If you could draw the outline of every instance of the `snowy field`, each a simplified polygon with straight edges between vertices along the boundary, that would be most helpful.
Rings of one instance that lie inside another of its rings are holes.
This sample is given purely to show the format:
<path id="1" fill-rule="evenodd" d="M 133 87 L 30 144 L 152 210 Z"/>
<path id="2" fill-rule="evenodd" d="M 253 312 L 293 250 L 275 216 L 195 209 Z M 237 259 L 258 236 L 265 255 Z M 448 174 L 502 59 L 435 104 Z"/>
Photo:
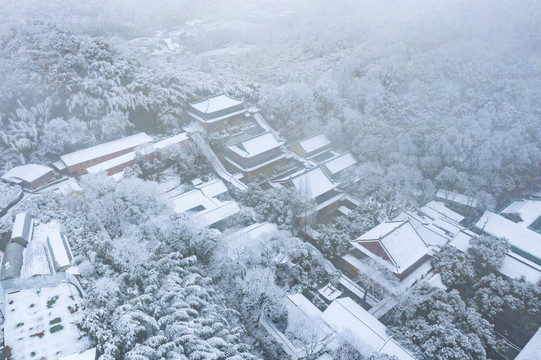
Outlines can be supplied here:
<path id="1" fill-rule="evenodd" d="M 79 330 L 79 325 L 82 319 L 82 312 L 78 290 L 73 285 L 66 283 L 61 283 L 56 286 L 24 289 L 16 292 L 7 293 L 5 297 L 6 314 L 5 329 L 5 338 L 6 350 L 9 346 L 13 359 L 19 360 L 30 359 L 55 359 L 81 351 L 88 346 L 88 339 L 84 333 Z"/>

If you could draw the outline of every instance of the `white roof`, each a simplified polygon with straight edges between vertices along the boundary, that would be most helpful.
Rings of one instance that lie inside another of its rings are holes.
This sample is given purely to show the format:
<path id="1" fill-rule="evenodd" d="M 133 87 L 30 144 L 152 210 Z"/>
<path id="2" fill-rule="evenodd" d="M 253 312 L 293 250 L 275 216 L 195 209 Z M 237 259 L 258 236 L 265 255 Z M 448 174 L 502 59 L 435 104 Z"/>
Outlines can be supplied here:
<path id="1" fill-rule="evenodd" d="M 464 219 L 464 216 L 461 215 L 446 207 L 444 202 L 437 201 L 431 201 L 421 208 L 420 211 L 424 213 L 430 217 L 434 219 L 444 216 L 458 223 Z"/>
<path id="2" fill-rule="evenodd" d="M 373 254 L 370 256 L 381 262 L 387 262 L 364 247 L 359 243 L 369 241 L 378 241 L 388 254 L 396 268 L 392 268 L 394 273 L 401 273 L 407 269 L 429 252 L 431 250 L 416 231 L 409 221 L 400 221 L 398 222 L 392 222 L 382 223 L 352 242 L 352 245 L 366 253 Z"/>
<path id="3" fill-rule="evenodd" d="M 62 282 L 53 286 L 41 286 L 39 294 L 34 286 L 15 292 L 6 292 L 5 297 L 6 316 L 5 321 L 5 345 L 10 347 L 14 359 L 27 360 L 44 358 L 51 359 L 57 359 L 80 351 L 89 346 L 88 338 L 84 335 L 80 341 L 79 339 L 83 334 L 77 329 L 77 323 L 82 323 L 83 313 L 77 288 L 69 283 Z M 58 325 L 63 326 L 61 330 L 54 332 L 49 330 Z M 48 301 L 56 297 L 54 304 L 48 306 Z M 79 309 L 72 314 L 67 308 Z M 49 322 L 61 320 L 55 325 Z M 31 335 L 43 333 L 41 337 Z"/>
<path id="4" fill-rule="evenodd" d="M 18 238 L 20 237 L 25 238 L 26 236 L 24 232 L 25 227 L 24 226 L 27 221 L 32 221 L 32 219 L 29 214 L 22 212 L 24 213 L 18 213 L 15 218 L 13 225 L 11 238 Z M 33 226 L 31 222 L 30 227 Z M 31 239 L 27 239 L 28 241 Z"/>
<path id="5" fill-rule="evenodd" d="M 368 239 L 372 240 L 375 239 L 379 239 L 389 234 L 402 225 L 406 221 L 387 221 L 389 222 L 384 222 L 380 224 L 363 234 L 359 239 L 362 240 Z"/>
<path id="6" fill-rule="evenodd" d="M 116 157 L 112 159 L 95 165 L 86 169 L 89 174 L 96 174 L 113 168 L 119 165 L 123 165 L 129 162 L 135 160 L 136 156 L 135 152 L 129 152 L 129 153 Z"/>
<path id="7" fill-rule="evenodd" d="M 196 214 L 195 216 L 202 226 L 209 226 L 214 224 L 229 217 L 238 213 L 240 209 L 237 203 L 232 201 L 228 201 L 223 203 L 219 206 L 214 209 Z"/>
<path id="8" fill-rule="evenodd" d="M 436 194 L 436 198 L 437 198 L 452 202 L 466 206 L 473 207 L 477 207 L 478 203 L 479 202 L 475 199 L 471 197 L 442 189 L 439 189 Z"/>
<path id="9" fill-rule="evenodd" d="M 386 327 L 373 316 L 356 303 L 350 297 L 334 300 L 329 307 L 322 313 L 322 319 L 334 330 L 338 333 L 345 333 L 353 336 L 355 340 L 352 345 L 356 346 L 365 351 L 369 349 L 374 352 L 379 352 L 397 356 L 399 360 L 412 360 L 416 359 L 386 334 Z"/>
<path id="10" fill-rule="evenodd" d="M 278 141 L 271 132 L 267 132 L 262 134 L 243 141 L 238 144 L 228 146 L 229 149 L 234 152 L 241 156 L 246 157 L 252 157 L 281 146 L 283 142 Z"/>
<path id="11" fill-rule="evenodd" d="M 328 178 L 328 177 L 320 167 L 317 167 L 290 178 L 296 188 L 302 191 L 308 190 L 313 198 L 317 197 L 335 188 L 336 186 L 332 180 Z"/>
<path id="12" fill-rule="evenodd" d="M 215 179 L 202 184 L 195 186 L 197 188 L 201 190 L 205 196 L 210 197 L 214 197 L 227 192 L 228 190 L 223 181 L 219 179 Z"/>
<path id="13" fill-rule="evenodd" d="M 414 217 L 410 217 L 410 222 L 423 240 L 429 245 L 435 246 L 440 245 L 444 245 L 450 241 L 455 234 L 451 235 L 446 233 L 446 232 L 430 223 L 420 222 L 418 218 Z"/>
<path id="14" fill-rule="evenodd" d="M 21 270 L 21 278 L 28 278 L 39 275 L 49 275 L 55 272 L 50 266 L 48 250 L 47 249 L 42 242 L 36 241 L 31 241 L 25 249 L 24 253 L 24 257 L 23 266 Z"/>
<path id="15" fill-rule="evenodd" d="M 521 276 L 525 276 L 526 280 L 535 284 L 538 283 L 541 278 L 541 266 L 538 265 L 512 252 L 508 252 L 501 267 L 497 271 L 510 278 L 518 278 Z M 460 231 L 457 235 L 449 244 L 466 254 L 470 246 L 469 240 L 476 234 L 466 231 Z"/>
<path id="16" fill-rule="evenodd" d="M 308 154 L 309 154 L 315 151 L 323 148 L 331 144 L 330 140 L 323 134 L 319 134 L 309 138 L 299 141 L 299 146 Z"/>
<path id="17" fill-rule="evenodd" d="M 233 107 L 242 104 L 243 102 L 230 97 L 224 94 L 216 96 L 210 97 L 202 101 L 190 104 L 192 107 L 200 112 L 209 114 Z"/>
<path id="18" fill-rule="evenodd" d="M 538 265 L 520 256 L 511 252 L 506 255 L 503 264 L 497 271 L 510 278 L 518 278 L 524 276 L 526 280 L 536 284 L 541 280 L 541 266 Z"/>
<path id="19" fill-rule="evenodd" d="M 185 141 L 189 140 L 187 133 L 184 132 L 169 138 L 163 140 L 156 143 L 155 146 L 156 148 L 161 149 L 168 147 L 172 145 L 179 144 Z"/>
<path id="20" fill-rule="evenodd" d="M 344 153 L 324 162 L 325 166 L 332 175 L 336 174 L 345 169 L 357 163 L 353 156 L 349 153 Z"/>
<path id="21" fill-rule="evenodd" d="M 381 350 L 378 352 L 383 353 L 384 353 L 391 356 L 395 356 L 400 360 L 415 360 L 416 358 L 412 355 L 404 348 L 397 343 L 394 339 L 389 339 L 385 344 Z"/>
<path id="22" fill-rule="evenodd" d="M 174 197 L 170 200 L 175 212 L 180 213 L 190 211 L 194 211 L 192 218 L 199 222 L 202 226 L 209 226 L 239 212 L 241 210 L 235 201 L 221 201 L 215 197 L 221 194 L 227 192 L 227 188 L 221 180 L 217 179 L 203 184 L 199 185 L 194 189 Z"/>
<path id="23" fill-rule="evenodd" d="M 293 295 L 288 295 L 287 298 L 291 303 L 309 317 L 320 317 L 323 313 L 314 305 L 302 294 L 295 294 Z"/>
<path id="24" fill-rule="evenodd" d="M 47 234 L 47 242 L 51 251 L 52 257 L 55 263 L 55 268 L 58 267 L 60 268 L 72 265 L 71 264 L 71 258 L 70 249 L 64 245 L 64 235 L 61 233 L 57 223 L 53 222 L 55 226 L 50 228 L 50 230 Z"/>
<path id="25" fill-rule="evenodd" d="M 343 292 L 332 285 L 332 284 L 328 283 L 324 288 L 318 289 L 319 294 L 329 301 L 332 301 L 336 299 L 340 296 L 341 296 Z"/>
<path id="26" fill-rule="evenodd" d="M 32 182 L 47 174 L 48 173 L 53 171 L 52 169 L 46 166 L 35 164 L 26 164 L 28 165 L 18 166 L 13 168 L 7 172 L 2 176 L 2 179 L 15 183 L 19 183 L 23 181 Z"/>
<path id="27" fill-rule="evenodd" d="M 467 252 L 467 251 L 470 246 L 469 242 L 472 237 L 476 235 L 475 234 L 468 231 L 460 231 L 454 238 L 450 243 L 450 245 L 451 245 L 463 252 Z"/>
<path id="28" fill-rule="evenodd" d="M 144 133 L 140 133 L 109 142 L 61 156 L 62 161 L 69 167 L 78 164 L 94 159 L 131 148 L 139 146 L 146 143 L 150 143 L 153 141 L 151 137 Z"/>
<path id="29" fill-rule="evenodd" d="M 519 200 L 515 201 L 501 211 L 502 214 L 509 213 L 515 213 L 519 214 L 524 223 L 523 226 L 530 226 L 535 220 L 541 216 L 541 200 Z"/>
<path id="30" fill-rule="evenodd" d="M 516 360 L 537 360 L 541 359 L 541 327 L 538 330 L 526 345 L 515 359 Z"/>
<path id="31" fill-rule="evenodd" d="M 485 232 L 494 236 L 507 238 L 512 246 L 520 249 L 525 252 L 530 254 L 541 260 L 541 234 L 527 228 L 527 225 L 523 223 L 516 223 L 502 216 L 486 210 L 485 212 L 475 226 Z"/>
<path id="32" fill-rule="evenodd" d="M 199 206 L 205 207 L 203 210 L 216 208 L 217 204 L 210 198 L 204 195 L 202 191 L 195 189 L 174 197 L 171 201 L 173 204 L 174 211 L 178 213 L 189 211 Z"/>

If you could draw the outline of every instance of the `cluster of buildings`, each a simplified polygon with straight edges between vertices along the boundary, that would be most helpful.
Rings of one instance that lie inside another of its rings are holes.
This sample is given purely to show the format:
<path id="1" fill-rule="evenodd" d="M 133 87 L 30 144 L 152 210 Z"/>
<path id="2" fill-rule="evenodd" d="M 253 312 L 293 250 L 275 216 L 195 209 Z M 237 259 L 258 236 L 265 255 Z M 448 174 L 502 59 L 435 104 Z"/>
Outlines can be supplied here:
<path id="1" fill-rule="evenodd" d="M 323 133 L 299 141 L 287 147 L 285 143 L 265 121 L 257 108 L 245 108 L 243 102 L 222 94 L 191 103 L 187 113 L 190 119 L 199 124 L 210 134 L 222 134 L 223 147 L 217 150 L 217 157 L 232 176 L 246 183 L 259 179 L 267 182 L 267 186 L 293 188 L 300 189 L 310 200 L 314 200 L 317 205 L 317 216 L 322 217 L 342 207 L 354 208 L 357 204 L 356 200 L 343 189 L 343 185 L 352 180 L 351 176 L 345 176 L 356 161 L 350 153 L 339 153 L 333 150 L 332 144 Z"/>
<path id="2" fill-rule="evenodd" d="M 137 156 L 141 156 L 151 164 L 155 159 L 161 159 L 162 153 L 167 148 L 178 145 L 186 145 L 190 142 L 187 134 L 183 132 L 175 136 L 156 142 L 148 135 L 144 133 L 140 133 L 63 155 L 51 167 L 35 164 L 29 164 L 15 167 L 6 172 L 0 179 L 7 183 L 21 186 L 24 190 L 34 191 L 56 182 L 61 182 L 67 179 L 61 175 L 78 176 L 89 173 L 94 174 L 103 173 L 116 179 L 122 178 L 124 169 L 135 165 Z M 55 182 L 55 170 L 57 178 Z"/>
<path id="3" fill-rule="evenodd" d="M 394 299 L 419 281 L 428 281 L 433 285 L 444 288 L 439 275 L 433 272 L 431 258 L 445 245 L 451 245 L 466 253 L 471 237 L 484 233 L 508 239 L 512 247 L 498 273 L 509 278 L 524 277 L 536 285 L 541 283 L 541 198 L 531 198 L 514 201 L 497 213 L 488 211 L 479 216 L 478 202 L 473 198 L 441 189 L 428 204 L 402 212 L 396 218 L 383 220 L 376 226 L 350 242 L 350 249 L 335 262 L 326 264 L 327 272 L 341 274 L 338 282 L 324 286 L 316 292 L 290 295 L 285 300 L 289 315 L 287 328 L 283 333 L 265 319 L 263 325 L 294 360 L 308 356 L 306 339 L 317 340 L 310 350 L 320 353 L 318 360 L 330 359 L 330 353 L 346 341 L 363 353 L 383 353 L 407 360 L 416 358 L 386 333 L 385 316 L 395 304 Z M 139 156 L 150 162 L 161 157 L 169 147 L 188 145 L 193 140 L 203 147 L 203 152 L 221 179 L 194 179 L 188 184 L 176 185 L 167 191 L 168 203 L 175 212 L 185 214 L 202 227 L 208 227 L 218 233 L 233 227 L 241 228 L 226 236 L 229 242 L 259 241 L 278 230 L 275 224 L 246 221 L 246 213 L 229 195 L 228 184 L 244 189 L 248 183 L 256 183 L 264 188 L 288 188 L 297 190 L 316 205 L 309 215 L 318 223 L 332 223 L 337 216 L 347 215 L 361 203 L 347 191 L 349 185 L 361 180 L 351 170 L 357 161 L 350 153 L 337 152 L 324 134 L 319 134 L 288 144 L 267 124 L 256 108 L 246 108 L 243 102 L 222 94 L 191 103 L 187 112 L 189 118 L 220 141 L 220 146 L 210 147 L 195 131 L 189 135 L 184 133 L 156 142 L 144 132 L 61 156 L 52 168 L 31 164 L 14 168 L 2 176 L 2 180 L 30 190 L 40 189 L 55 181 L 55 172 L 72 176 L 58 185 L 57 190 L 67 195 L 81 190 L 75 179 L 79 175 L 103 173 L 114 178 L 121 178 L 125 169 L 134 165 Z M 77 270 L 72 265 L 73 256 L 67 239 L 56 222 L 41 224 L 26 213 L 16 214 L 12 234 L 0 244 L 5 249 L 0 270 L 6 333 L 5 341 L 7 358 L 49 358 L 77 354 L 88 347 L 87 337 L 80 328 L 80 310 L 66 312 L 65 308 L 80 309 L 82 291 L 77 281 Z M 307 240 L 314 240 L 319 234 L 308 225 L 304 230 Z M 52 300 L 60 305 L 55 311 L 47 311 Z M 95 349 L 85 354 L 88 359 L 95 357 Z M 531 351 L 535 345 L 528 344 L 524 351 Z M 27 306 L 37 311 L 24 313 Z M 311 334 L 302 338 L 303 329 Z M 39 342 L 44 336 L 48 342 Z M 531 341 L 539 338 L 539 332 Z"/>
<path id="4" fill-rule="evenodd" d="M 328 346 L 330 350 L 343 340 L 341 334 L 347 333 L 346 339 L 356 348 L 363 344 L 362 351 L 387 353 L 401 359 L 414 359 L 412 355 L 386 334 L 385 326 L 380 322 L 395 304 L 394 297 L 403 293 L 419 281 L 427 281 L 435 286 L 444 288 L 440 275 L 434 272 L 431 264 L 432 258 L 444 245 L 451 245 L 466 252 L 471 238 L 483 233 L 506 238 L 511 242 L 511 250 L 506 256 L 503 266 L 498 270 L 501 275 L 510 278 L 524 277 L 536 285 L 541 283 L 541 236 L 541 199 L 517 200 L 498 213 L 486 212 L 479 219 L 479 204 L 477 199 L 440 188 L 433 200 L 423 206 L 405 211 L 392 219 L 387 219 L 357 238 L 350 241 L 350 250 L 341 256 L 336 268 L 343 273 L 336 287 L 328 284 L 316 293 L 288 296 L 287 303 L 290 315 L 297 319 L 300 315 L 310 319 L 319 334 L 316 338 L 330 340 Z M 295 188 L 316 204 L 315 215 L 316 223 L 330 223 L 335 216 L 346 215 L 359 205 L 359 201 L 347 192 L 347 186 L 359 180 L 350 170 L 357 160 L 349 153 L 334 152 L 332 144 L 324 134 L 318 134 L 296 142 L 288 146 L 266 123 L 256 108 L 245 109 L 241 102 L 224 95 L 219 95 L 191 104 L 188 115 L 208 132 L 226 134 L 222 137 L 224 146 L 217 150 L 217 157 L 234 178 L 244 182 L 257 181 L 261 186 Z M 295 343 L 298 339 L 288 338 L 288 334 L 269 328 L 271 334 L 281 333 L 276 338 L 292 358 L 304 358 L 303 347 Z M 249 238 L 251 233 L 257 234 L 262 225 L 254 224 L 240 231 L 243 238 Z M 318 237 L 317 232 L 308 227 L 305 231 L 308 239 Z M 379 291 L 367 291 L 368 283 Z M 329 352 L 323 352 L 322 360 Z"/>
<path id="5" fill-rule="evenodd" d="M 5 248 L 0 271 L 0 285 L 1 309 L 4 322 L 4 355 L 6 359 L 55 359 L 94 360 L 96 355 L 95 349 L 89 349 L 90 343 L 87 335 L 82 328 L 82 304 L 83 292 L 78 280 L 78 270 L 72 266 L 73 257 L 67 237 L 61 232 L 58 222 L 40 223 L 26 213 L 18 213 L 15 218 L 11 235 Z"/>

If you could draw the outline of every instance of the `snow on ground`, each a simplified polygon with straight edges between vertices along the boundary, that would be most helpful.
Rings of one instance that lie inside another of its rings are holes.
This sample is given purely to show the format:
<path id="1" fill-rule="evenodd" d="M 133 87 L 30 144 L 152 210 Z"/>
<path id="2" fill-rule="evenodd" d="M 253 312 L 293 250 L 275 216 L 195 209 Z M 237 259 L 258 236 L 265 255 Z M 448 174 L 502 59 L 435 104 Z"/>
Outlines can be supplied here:
<path id="1" fill-rule="evenodd" d="M 0 182 L 0 211 L 1 211 L 6 207 L 17 199 L 22 191 L 20 187 L 16 186 L 13 186 Z"/>
<path id="2" fill-rule="evenodd" d="M 206 51 L 200 54 L 202 55 L 211 56 L 234 55 L 239 55 L 253 50 L 256 48 L 254 45 L 234 44 L 229 44 L 229 45 L 219 48 Z"/>
<path id="3" fill-rule="evenodd" d="M 23 289 L 6 293 L 5 298 L 6 315 L 5 324 L 5 345 L 10 348 L 13 359 L 21 360 L 30 359 L 53 359 L 79 352 L 89 346 L 88 339 L 84 333 L 79 330 L 78 326 L 82 319 L 82 312 L 78 290 L 74 285 L 63 282 L 53 286 Z"/>

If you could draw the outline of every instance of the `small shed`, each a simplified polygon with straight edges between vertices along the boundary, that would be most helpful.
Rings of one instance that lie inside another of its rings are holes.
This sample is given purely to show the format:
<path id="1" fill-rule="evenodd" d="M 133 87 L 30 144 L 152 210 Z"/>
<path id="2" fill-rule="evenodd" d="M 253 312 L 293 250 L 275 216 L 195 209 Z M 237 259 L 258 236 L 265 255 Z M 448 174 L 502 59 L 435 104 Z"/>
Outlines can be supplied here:
<path id="1" fill-rule="evenodd" d="M 16 215 L 13 225 L 12 233 L 11 238 L 11 242 L 18 243 L 22 246 L 26 247 L 31 238 L 33 227 L 32 217 L 26 213 L 20 213 Z"/>
<path id="2" fill-rule="evenodd" d="M 66 237 L 61 233 L 59 229 L 56 229 L 47 234 L 47 246 L 51 255 L 51 258 L 55 271 L 59 272 L 64 271 L 70 267 L 73 257 L 69 244 Z"/>
<path id="3" fill-rule="evenodd" d="M 0 272 L 0 278 L 3 282 L 3 280 L 8 280 L 18 278 L 20 277 L 23 263 L 23 257 L 24 247 L 17 243 L 11 243 L 7 244 L 2 261 L 2 266 Z"/>

